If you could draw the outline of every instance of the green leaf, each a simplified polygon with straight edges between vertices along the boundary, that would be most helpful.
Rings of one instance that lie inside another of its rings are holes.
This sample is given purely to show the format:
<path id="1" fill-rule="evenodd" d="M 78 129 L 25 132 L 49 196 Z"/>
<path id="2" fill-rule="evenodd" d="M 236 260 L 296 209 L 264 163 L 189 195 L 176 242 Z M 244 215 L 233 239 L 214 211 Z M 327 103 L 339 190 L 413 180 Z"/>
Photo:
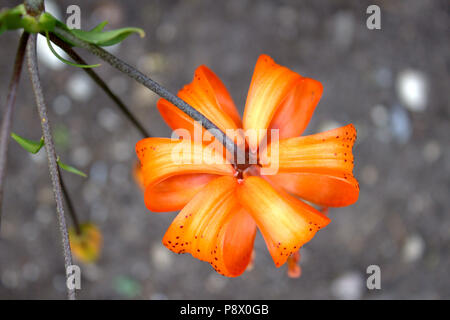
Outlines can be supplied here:
<path id="1" fill-rule="evenodd" d="M 85 173 L 69 165 L 65 164 L 60 161 L 59 156 L 57 159 L 57 162 L 61 169 L 62 169 L 71 173 L 79 175 L 86 178 L 87 176 Z"/>
<path id="2" fill-rule="evenodd" d="M 23 4 L 10 9 L 5 9 L 0 12 L 0 34 L 7 30 L 13 30 L 22 28 L 26 31 L 32 33 L 47 32 L 53 30 L 58 20 L 50 14 L 45 12 L 38 17 L 34 17 L 27 14 Z"/>
<path id="3" fill-rule="evenodd" d="M 41 14 L 38 21 L 40 30 L 38 31 L 41 32 L 46 32 L 53 31 L 58 21 L 55 17 L 50 14 L 46 12 L 45 12 Z"/>
<path id="4" fill-rule="evenodd" d="M 108 22 L 104 21 L 89 31 L 85 31 L 76 29 L 68 29 L 71 33 L 80 39 L 90 43 L 100 46 L 109 46 L 114 45 L 122 41 L 126 38 L 133 33 L 139 33 L 140 37 L 144 37 L 145 33 L 143 29 L 131 27 L 127 27 L 114 30 L 106 31 L 103 30 Z"/>
<path id="5" fill-rule="evenodd" d="M 5 9 L 0 12 L 0 34 L 7 30 L 23 29 L 28 32 L 33 33 L 41 33 L 52 32 L 56 26 L 64 29 L 80 39 L 92 44 L 100 46 L 109 46 L 114 45 L 122 41 L 132 33 L 136 33 L 143 37 L 146 35 L 142 28 L 127 27 L 114 30 L 104 31 L 104 28 L 108 22 L 104 21 L 89 31 L 74 29 L 70 29 L 62 22 L 58 20 L 46 11 L 37 17 L 28 15 L 23 4 L 21 4 L 13 8 Z M 65 41 L 73 46 L 75 45 L 67 39 L 60 37 Z M 67 63 L 67 59 L 63 62 Z"/>
<path id="6" fill-rule="evenodd" d="M 104 21 L 102 22 L 92 29 L 91 28 L 90 32 L 102 32 L 104 28 L 108 23 L 108 21 Z"/>
<path id="7" fill-rule="evenodd" d="M 100 64 L 90 65 L 85 65 L 74 63 L 70 61 L 65 59 L 58 54 L 52 46 L 50 41 L 48 32 L 45 32 L 47 41 L 47 44 L 49 48 L 55 57 L 56 57 L 61 61 L 66 64 L 77 67 L 82 68 L 92 68 L 100 66 Z"/>
<path id="8" fill-rule="evenodd" d="M 23 5 L 20 5 L 16 7 L 11 9 L 3 9 L 0 13 L 0 34 L 7 30 L 12 30 L 22 28 L 22 22 L 21 20 L 23 15 L 26 13 Z"/>
<path id="9" fill-rule="evenodd" d="M 12 132 L 11 133 L 11 137 L 23 148 L 27 151 L 33 154 L 35 154 L 40 151 L 44 144 L 44 141 L 43 136 L 39 141 L 35 141 L 24 138 Z"/>

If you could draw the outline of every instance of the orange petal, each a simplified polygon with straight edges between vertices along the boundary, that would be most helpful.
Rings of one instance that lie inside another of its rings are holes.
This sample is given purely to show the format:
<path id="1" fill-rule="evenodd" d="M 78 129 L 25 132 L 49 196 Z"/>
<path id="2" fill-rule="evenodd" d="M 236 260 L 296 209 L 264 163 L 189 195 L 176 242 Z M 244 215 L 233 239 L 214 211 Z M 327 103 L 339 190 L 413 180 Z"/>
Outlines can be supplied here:
<path id="1" fill-rule="evenodd" d="M 304 78 L 298 80 L 296 85 L 287 95 L 278 107 L 276 112 L 269 127 L 271 129 L 279 129 L 279 138 L 282 139 L 298 136 L 300 136 L 306 128 L 321 97 L 323 91 L 323 87 L 321 83 L 315 80 L 308 78 Z"/>
<path id="2" fill-rule="evenodd" d="M 141 165 L 139 161 L 136 161 L 133 167 L 133 177 L 136 183 L 142 191 L 145 191 L 144 180 L 142 169 Z"/>
<path id="3" fill-rule="evenodd" d="M 193 119 L 174 105 L 168 101 L 162 98 L 160 98 L 157 103 L 157 107 L 163 119 L 169 127 L 173 130 L 180 129 L 180 128 L 188 130 L 192 137 L 194 137 L 194 123 Z"/>
<path id="4" fill-rule="evenodd" d="M 217 76 L 209 69 L 205 66 L 201 66 L 196 69 L 194 76 L 193 81 L 178 92 L 178 96 L 197 110 L 210 120 L 224 132 L 228 129 L 236 129 L 241 127 L 241 121 L 237 110 L 231 97 L 226 88 Z M 193 125 L 194 120 L 168 101 L 164 99 L 159 99 L 157 106 L 163 118 L 172 129 L 184 128 L 190 131 L 193 137 Z"/>
<path id="5" fill-rule="evenodd" d="M 170 177 L 177 175 L 199 173 L 204 173 L 222 175 L 234 175 L 234 170 L 231 164 L 220 154 L 213 149 L 206 146 L 200 143 L 196 143 L 189 140 L 178 140 L 166 138 L 147 138 L 139 141 L 136 145 L 136 152 L 142 166 L 143 183 L 146 188 L 151 187 Z"/>
<path id="6" fill-rule="evenodd" d="M 252 261 L 253 257 L 253 247 L 256 234 L 256 224 L 253 218 L 245 210 L 241 209 L 231 216 L 224 227 L 223 231 L 219 237 L 218 255 L 223 257 L 223 275 L 230 276 L 238 276 L 246 270 Z"/>
<path id="7" fill-rule="evenodd" d="M 250 271 L 253 270 L 255 262 L 255 249 L 253 248 L 251 255 L 250 260 L 247 266 L 246 271 Z"/>
<path id="8" fill-rule="evenodd" d="M 255 232 L 255 225 L 251 217 L 240 208 L 235 195 L 237 183 L 235 178 L 225 176 L 213 180 L 200 191 L 183 209 L 174 220 L 163 238 L 163 244 L 171 250 L 177 253 L 190 253 L 198 259 L 209 262 L 217 272 L 227 276 L 237 276 L 244 272 L 250 260 Z"/>
<path id="9" fill-rule="evenodd" d="M 330 170 L 325 170 L 319 173 L 312 172 L 300 173 L 283 173 L 266 177 L 271 181 L 282 187 L 287 191 L 313 203 L 326 207 L 338 207 L 351 205 L 357 201 L 359 193 L 359 186 L 357 181 L 351 174 Z"/>
<path id="10" fill-rule="evenodd" d="M 278 161 L 278 173 L 293 172 L 322 172 L 325 170 L 333 170 L 351 174 L 353 167 L 353 158 L 352 149 L 356 136 L 356 131 L 353 125 L 350 124 L 343 127 L 308 136 L 285 139 L 279 141 L 278 145 L 279 151 L 278 156 L 274 156 L 274 159 L 270 159 L 272 150 L 276 150 L 275 142 L 271 143 L 267 148 L 267 154 L 262 153 L 262 162 L 264 167 L 275 166 L 271 161 Z"/>
<path id="11" fill-rule="evenodd" d="M 154 212 L 158 212 L 177 211 L 182 209 L 195 195 L 199 191 L 210 181 L 217 178 L 217 175 L 207 174 L 186 174 L 182 175 L 178 175 L 170 177 L 155 185 L 146 188 L 145 193 L 145 203 L 148 209 Z"/>
<path id="12" fill-rule="evenodd" d="M 301 275 L 301 268 L 299 265 L 300 260 L 301 256 L 299 251 L 295 252 L 288 258 L 288 276 L 291 278 L 299 278 Z"/>
<path id="13" fill-rule="evenodd" d="M 276 266 L 279 267 L 284 264 L 289 256 L 296 251 L 313 237 L 318 230 L 326 226 L 331 220 L 312 207 L 288 194 L 281 191 L 277 191 L 265 180 L 259 177 L 252 176 L 246 178 L 239 186 L 237 192 L 239 201 L 242 205 L 253 217 L 265 240 L 266 244 Z"/>
<path id="14" fill-rule="evenodd" d="M 301 78 L 301 76 L 285 67 L 276 64 L 273 59 L 266 55 L 261 55 L 256 64 L 248 94 L 244 113 L 243 124 L 244 130 L 252 129 L 256 130 L 267 129 L 279 106 Z M 264 137 L 259 136 L 257 142 L 259 143 Z M 250 147 L 253 149 L 257 146 L 251 145 Z"/>
<path id="15" fill-rule="evenodd" d="M 212 88 L 217 100 L 219 107 L 227 114 L 232 118 L 235 123 L 237 127 L 242 128 L 242 122 L 241 118 L 232 98 L 227 89 L 223 83 L 215 73 L 206 66 L 202 65 L 197 70 L 203 74 L 208 81 Z"/>

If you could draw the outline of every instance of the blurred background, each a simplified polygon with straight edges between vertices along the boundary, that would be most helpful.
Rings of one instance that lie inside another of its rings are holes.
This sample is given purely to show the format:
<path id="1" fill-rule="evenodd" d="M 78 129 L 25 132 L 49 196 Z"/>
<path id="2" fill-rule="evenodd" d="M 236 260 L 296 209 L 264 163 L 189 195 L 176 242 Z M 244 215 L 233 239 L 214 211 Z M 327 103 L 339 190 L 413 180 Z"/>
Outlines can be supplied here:
<path id="1" fill-rule="evenodd" d="M 450 123 L 449 119 L 450 13 L 448 1 L 248 1 L 244 0 L 212 1 L 189 0 L 183 1 L 46 1 L 47 10 L 65 22 L 67 5 L 76 4 L 81 8 L 81 27 L 88 30 L 103 20 L 109 20 L 108 28 L 135 26 L 145 29 L 145 39 L 132 35 L 121 44 L 108 49 L 174 92 L 190 81 L 197 66 L 205 63 L 224 81 L 242 113 L 255 62 L 261 53 L 269 54 L 279 63 L 324 83 L 324 93 L 306 133 L 312 133 L 351 123 L 357 127 L 358 139 L 355 148 L 355 175 L 362 186 L 359 201 L 351 207 L 330 209 L 331 224 L 302 249 L 302 276 L 298 279 L 288 279 L 285 267 L 276 270 L 260 235 L 256 239 L 254 268 L 238 278 L 226 278 L 216 274 L 210 266 L 187 255 L 176 255 L 162 246 L 161 239 L 176 213 L 151 213 L 145 208 L 142 194 L 131 176 L 135 159 L 134 146 L 141 137 L 104 93 L 94 85 L 82 70 L 62 64 L 40 43 L 40 69 L 58 153 L 63 161 L 89 173 L 88 179 L 67 173 L 63 174 L 80 219 L 93 222 L 102 230 L 104 246 L 99 262 L 89 265 L 78 262 L 82 270 L 82 288 L 77 295 L 83 299 L 387 299 L 450 298 L 450 197 Z M 10 145 L 0 244 L 0 299 L 36 299 L 65 298 L 65 277 L 54 203 L 45 152 L 31 156 L 11 140 Z M 154 136 L 170 136 L 170 131 L 159 116 L 156 107 L 157 96 L 104 63 L 97 71 L 124 100 Z M 37 141 L 42 134 L 27 73 L 23 72 L 14 115 L 13 132 Z M 19 35 L 17 31 L 1 35 L 0 94 L 3 109 Z M 372 3 L 381 7 L 381 31 L 366 28 L 367 8 Z M 381 290 L 368 290 L 366 268 L 373 264 L 381 267 Z M 76 50 L 91 64 L 100 61 L 82 50 Z M 0 0 L 0 7 L 13 7 L 21 2 Z"/>

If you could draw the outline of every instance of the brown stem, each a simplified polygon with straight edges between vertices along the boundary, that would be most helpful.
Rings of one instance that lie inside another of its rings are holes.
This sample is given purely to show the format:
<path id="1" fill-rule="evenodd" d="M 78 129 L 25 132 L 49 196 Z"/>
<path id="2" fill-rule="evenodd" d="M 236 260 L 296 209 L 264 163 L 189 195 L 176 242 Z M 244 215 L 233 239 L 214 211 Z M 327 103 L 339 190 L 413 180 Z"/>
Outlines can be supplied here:
<path id="1" fill-rule="evenodd" d="M 97 56 L 128 76 L 134 79 L 174 105 L 193 119 L 201 123 L 204 128 L 211 132 L 212 135 L 230 151 L 233 155 L 245 153 L 245 150 L 239 147 L 221 130 L 211 121 L 198 111 L 186 102 L 170 92 L 165 88 L 132 66 L 106 51 L 100 47 L 84 41 L 76 37 L 70 32 L 59 27 L 55 27 L 54 34 L 62 39 L 66 39 L 77 46 L 85 49 Z M 254 156 L 250 154 L 251 155 L 235 156 L 235 159 L 249 158 Z M 236 163 L 238 161 L 234 161 L 234 165 L 236 169 L 241 170 Z"/>
<path id="2" fill-rule="evenodd" d="M 79 221 L 78 216 L 76 213 L 75 208 L 72 201 L 65 184 L 64 181 L 60 168 L 58 166 L 58 172 L 61 186 L 64 198 L 67 205 L 67 207 L 69 214 L 72 219 L 77 235 L 81 234 L 81 229 Z"/>
<path id="3" fill-rule="evenodd" d="M 122 101 L 118 96 L 114 94 L 108 86 L 92 68 L 82 68 L 100 88 L 104 90 L 107 95 L 113 100 L 122 112 L 131 122 L 141 134 L 144 137 L 150 137 L 151 135 L 137 119 L 130 110 Z M 87 63 L 65 42 L 53 34 L 50 34 L 50 40 L 66 52 L 75 62 L 79 64 L 86 65 Z"/>
<path id="4" fill-rule="evenodd" d="M 56 207 L 59 227 L 62 242 L 65 264 L 66 277 L 68 268 L 72 265 L 72 257 L 66 222 L 64 213 L 63 198 L 58 169 L 57 159 L 47 112 L 47 107 L 44 98 L 39 75 L 36 53 L 36 39 L 37 35 L 33 33 L 30 37 L 27 49 L 27 56 L 28 70 L 31 80 L 41 124 L 46 149 L 49 168 L 56 203 Z M 68 299 L 75 300 L 75 290 L 68 287 L 67 288 Z"/>
<path id="5" fill-rule="evenodd" d="M 24 59 L 25 51 L 29 36 L 28 32 L 23 32 L 19 42 L 19 44 L 16 55 L 13 72 L 10 82 L 8 91 L 6 107 L 3 116 L 0 134 L 0 231 L 1 229 L 1 220 L 3 201 L 3 196 L 4 184 L 7 162 L 7 155 L 10 136 L 10 132 L 14 108 L 17 89 L 19 82 Z"/>

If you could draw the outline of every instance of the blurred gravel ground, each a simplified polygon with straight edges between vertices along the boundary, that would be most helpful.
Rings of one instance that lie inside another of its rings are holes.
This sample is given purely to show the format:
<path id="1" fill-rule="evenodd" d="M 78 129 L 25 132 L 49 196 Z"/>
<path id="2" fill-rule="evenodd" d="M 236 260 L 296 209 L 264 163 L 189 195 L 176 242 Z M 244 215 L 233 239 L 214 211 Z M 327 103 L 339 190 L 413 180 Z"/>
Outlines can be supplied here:
<path id="1" fill-rule="evenodd" d="M 94 266 L 82 265 L 83 280 L 79 298 L 195 299 L 216 298 L 247 299 L 311 299 L 350 298 L 361 299 L 402 298 L 450 298 L 450 239 L 449 198 L 450 164 L 449 87 L 450 25 L 448 1 L 223 1 L 85 1 L 54 1 L 47 4 L 63 14 L 68 5 L 76 3 L 82 8 L 82 28 L 87 29 L 108 18 L 111 28 L 130 25 L 142 27 L 147 33 L 145 40 L 133 35 L 119 46 L 112 48 L 117 55 L 135 65 L 175 92 L 192 78 L 194 69 L 202 63 L 211 67 L 225 82 L 242 112 L 254 65 L 259 54 L 267 53 L 280 63 L 306 76 L 320 80 L 326 89 L 307 132 L 313 132 L 353 122 L 358 130 L 355 174 L 361 185 L 360 200 L 351 207 L 330 210 L 331 224 L 302 249 L 303 276 L 298 279 L 288 279 L 285 268 L 275 268 L 260 236 L 256 240 L 255 268 L 235 280 L 218 276 L 209 266 L 187 255 L 174 255 L 162 246 L 161 239 L 174 214 L 147 212 L 139 189 L 133 182 L 131 168 L 135 159 L 134 145 L 141 137 L 102 92 L 90 83 L 81 70 L 54 62 L 41 54 L 41 73 L 59 154 L 64 161 L 89 173 L 89 179 L 63 174 L 82 219 L 96 222 L 103 232 L 105 244 L 101 260 Z M 63 260 L 45 154 L 30 156 L 12 141 L 10 149 L 0 245 L 0 299 L 65 298 Z M 157 97 L 104 64 L 98 71 L 133 109 L 154 136 L 168 136 L 170 132 L 155 110 Z M 18 98 L 13 130 L 26 137 L 40 139 L 40 127 L 27 76 L 24 72 Z M 0 85 L 1 106 L 4 105 L 18 34 L 11 32 L 1 36 Z M 366 7 L 374 2 L 381 7 L 382 29 L 371 31 L 366 28 Z M 380 265 L 382 274 L 382 290 L 366 290 L 366 267 L 372 264 Z M 19 2 L 1 0 L 0 7 L 11 6 Z M 80 51 L 90 64 L 99 61 Z"/>

